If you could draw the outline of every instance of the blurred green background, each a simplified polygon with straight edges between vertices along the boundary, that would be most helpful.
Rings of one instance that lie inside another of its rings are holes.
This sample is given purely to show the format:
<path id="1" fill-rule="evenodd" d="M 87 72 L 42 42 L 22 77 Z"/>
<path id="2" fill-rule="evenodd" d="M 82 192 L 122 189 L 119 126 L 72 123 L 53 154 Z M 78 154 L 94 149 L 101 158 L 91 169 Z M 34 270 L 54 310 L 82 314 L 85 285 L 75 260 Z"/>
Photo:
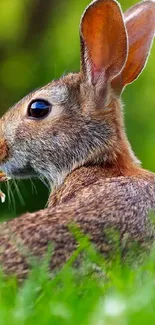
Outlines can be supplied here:
<path id="1" fill-rule="evenodd" d="M 1 116 L 11 106 L 25 95 L 34 89 L 43 85 L 67 72 L 79 70 L 79 23 L 81 14 L 90 1 L 88 0 L 63 0 L 59 1 L 53 0 L 12 0 L 0 0 L 0 102 Z M 126 128 L 128 136 L 132 145 L 133 149 L 145 168 L 155 171 L 155 62 L 155 47 L 154 45 L 146 68 L 138 80 L 127 87 L 123 95 Z M 34 186 L 30 180 L 18 181 L 16 185 L 11 182 L 8 190 L 5 185 L 0 186 L 7 195 L 6 202 L 0 205 L 0 216 L 1 220 L 7 217 L 13 217 L 27 211 L 33 211 L 45 206 L 48 196 L 48 189 L 39 181 L 33 180 Z M 134 4 L 137 1 L 131 0 L 120 0 L 123 11 Z"/>

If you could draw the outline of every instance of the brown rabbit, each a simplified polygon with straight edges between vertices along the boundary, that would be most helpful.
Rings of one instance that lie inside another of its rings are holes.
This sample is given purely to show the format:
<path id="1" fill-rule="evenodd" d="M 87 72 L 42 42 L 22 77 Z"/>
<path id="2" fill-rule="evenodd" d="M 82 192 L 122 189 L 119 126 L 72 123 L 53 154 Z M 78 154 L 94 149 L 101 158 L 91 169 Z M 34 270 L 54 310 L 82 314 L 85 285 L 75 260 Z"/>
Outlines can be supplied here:
<path id="1" fill-rule="evenodd" d="M 72 221 L 76 222 L 85 233 L 89 233 L 90 238 L 102 252 L 106 252 L 110 249 L 104 232 L 107 227 L 113 226 L 120 230 L 121 238 L 128 233 L 131 238 L 141 240 L 154 237 L 154 232 L 148 224 L 147 217 L 150 209 L 155 209 L 155 174 L 142 169 L 129 144 L 124 129 L 121 103 L 119 97 L 125 86 L 135 80 L 143 69 L 147 60 L 154 36 L 155 30 L 155 1 L 144 1 L 131 8 L 123 15 L 118 3 L 113 0 L 95 0 L 87 7 L 82 17 L 80 27 L 81 55 L 81 72 L 77 74 L 70 74 L 50 83 L 44 87 L 31 93 L 7 112 L 0 120 L 0 154 L 1 168 L 9 177 L 28 177 L 33 176 L 46 177 L 51 184 L 53 191 L 49 199 L 49 205 L 47 209 L 30 214 L 26 214 L 17 219 L 3 223 L 0 227 L 0 260 L 6 272 L 16 273 L 20 279 L 27 274 L 29 266 L 25 251 L 40 257 L 45 253 L 49 242 L 55 242 L 55 248 L 51 263 L 52 268 L 60 265 L 67 260 L 77 245 L 75 240 L 68 229 L 68 224 Z"/>

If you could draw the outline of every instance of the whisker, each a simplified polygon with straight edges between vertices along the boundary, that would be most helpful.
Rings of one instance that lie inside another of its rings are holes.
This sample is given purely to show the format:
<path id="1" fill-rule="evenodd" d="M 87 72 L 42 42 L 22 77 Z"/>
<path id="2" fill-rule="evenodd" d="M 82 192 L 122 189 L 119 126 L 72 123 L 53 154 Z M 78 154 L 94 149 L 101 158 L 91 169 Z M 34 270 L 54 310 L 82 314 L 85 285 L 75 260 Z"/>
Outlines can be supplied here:
<path id="1" fill-rule="evenodd" d="M 14 213 L 16 213 L 16 208 L 15 199 L 12 188 L 11 189 L 13 182 L 12 178 L 11 180 L 10 180 L 5 183 L 6 185 L 7 194 L 8 200 L 9 209 L 13 210 Z"/>
<path id="2" fill-rule="evenodd" d="M 14 180 L 14 186 L 19 199 L 22 206 L 26 205 L 25 204 L 25 202 L 19 188 L 17 184 L 15 178 Z"/>
<path id="3" fill-rule="evenodd" d="M 49 191 L 50 189 L 50 185 L 46 178 L 42 177 L 44 176 L 39 175 L 38 176 L 41 181 L 46 187 Z"/>
<path id="4" fill-rule="evenodd" d="M 13 179 L 9 179 L 11 180 L 7 180 L 5 183 L 6 189 L 8 200 L 8 205 L 10 210 L 13 210 L 14 213 L 16 213 L 15 199 L 13 193 L 13 191 L 11 187 L 12 187 Z M 8 171 L 8 174 L 10 174 L 9 169 L 9 167 L 6 173 L 6 176 Z"/>
<path id="5" fill-rule="evenodd" d="M 31 185 L 32 194 L 37 194 L 38 193 L 37 190 L 36 186 L 32 179 L 30 178 L 29 178 Z"/>

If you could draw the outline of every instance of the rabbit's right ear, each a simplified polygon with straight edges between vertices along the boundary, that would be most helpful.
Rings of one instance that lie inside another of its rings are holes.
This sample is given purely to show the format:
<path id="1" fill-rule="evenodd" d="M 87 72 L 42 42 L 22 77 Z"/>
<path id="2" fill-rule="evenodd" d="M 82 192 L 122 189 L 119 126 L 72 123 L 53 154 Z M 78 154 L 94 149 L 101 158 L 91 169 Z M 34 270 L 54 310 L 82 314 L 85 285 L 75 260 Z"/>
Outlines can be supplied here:
<path id="1" fill-rule="evenodd" d="M 117 75 L 121 72 L 125 64 L 127 56 L 127 38 L 125 25 L 123 20 L 123 16 L 120 7 L 116 1 L 112 0 L 96 0 L 91 3 L 86 9 L 82 17 L 81 22 L 80 28 L 81 48 L 81 69 L 85 79 L 94 85 L 99 81 L 103 84 L 111 80 Z"/>

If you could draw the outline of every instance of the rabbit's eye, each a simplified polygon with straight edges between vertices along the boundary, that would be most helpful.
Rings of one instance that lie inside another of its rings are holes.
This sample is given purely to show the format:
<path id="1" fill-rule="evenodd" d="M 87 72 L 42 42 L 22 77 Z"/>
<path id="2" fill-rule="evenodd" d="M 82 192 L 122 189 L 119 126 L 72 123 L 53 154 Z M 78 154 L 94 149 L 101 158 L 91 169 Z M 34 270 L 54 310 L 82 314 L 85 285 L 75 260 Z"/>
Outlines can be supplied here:
<path id="1" fill-rule="evenodd" d="M 51 110 L 51 106 L 47 101 L 43 100 L 36 100 L 32 102 L 31 102 L 28 108 L 28 116 L 33 118 L 35 119 L 39 119 L 44 118 L 49 114 Z"/>

